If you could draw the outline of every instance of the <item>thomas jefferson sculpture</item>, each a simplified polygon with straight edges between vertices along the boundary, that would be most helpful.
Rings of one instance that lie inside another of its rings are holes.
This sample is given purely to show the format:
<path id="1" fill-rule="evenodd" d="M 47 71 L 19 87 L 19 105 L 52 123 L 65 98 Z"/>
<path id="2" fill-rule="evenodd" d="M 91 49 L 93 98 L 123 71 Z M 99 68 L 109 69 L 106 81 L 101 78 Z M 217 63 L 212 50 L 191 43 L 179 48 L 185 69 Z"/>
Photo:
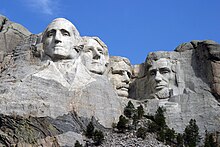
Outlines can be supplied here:
<path id="1" fill-rule="evenodd" d="M 93 73 L 102 75 L 106 71 L 108 63 L 109 63 L 109 58 L 107 46 L 97 37 L 84 37 L 83 39 L 84 45 L 83 50 L 82 50 L 80 55 L 81 57 L 82 64 L 84 64 L 87 69 L 91 72 Z"/>

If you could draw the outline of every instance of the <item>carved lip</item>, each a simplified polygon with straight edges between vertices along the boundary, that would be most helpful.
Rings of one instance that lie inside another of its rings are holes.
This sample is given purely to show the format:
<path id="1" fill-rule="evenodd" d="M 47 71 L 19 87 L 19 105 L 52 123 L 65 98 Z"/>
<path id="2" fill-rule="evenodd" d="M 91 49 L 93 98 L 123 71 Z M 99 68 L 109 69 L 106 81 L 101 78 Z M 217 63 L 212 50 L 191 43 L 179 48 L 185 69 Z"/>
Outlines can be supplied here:
<path id="1" fill-rule="evenodd" d="M 161 89 L 166 87 L 166 85 L 157 85 L 156 84 L 155 89 Z"/>
<path id="2" fill-rule="evenodd" d="M 93 61 L 92 64 L 96 64 L 99 63 L 100 65 L 100 62 L 98 61 Z"/>
<path id="3" fill-rule="evenodd" d="M 128 88 L 123 87 L 119 89 L 122 91 L 128 91 Z"/>
<path id="4" fill-rule="evenodd" d="M 54 46 L 54 48 L 63 48 L 63 46 Z"/>
<path id="5" fill-rule="evenodd" d="M 128 91 L 129 85 L 121 85 L 116 88 L 116 89 L 124 91 Z"/>

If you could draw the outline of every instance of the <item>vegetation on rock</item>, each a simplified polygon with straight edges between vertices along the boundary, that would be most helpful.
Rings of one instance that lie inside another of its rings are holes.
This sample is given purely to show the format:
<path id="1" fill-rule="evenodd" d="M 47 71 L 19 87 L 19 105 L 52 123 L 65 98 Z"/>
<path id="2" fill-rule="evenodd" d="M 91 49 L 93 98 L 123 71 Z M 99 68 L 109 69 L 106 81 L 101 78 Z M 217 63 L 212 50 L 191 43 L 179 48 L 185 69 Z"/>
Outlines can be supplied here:
<path id="1" fill-rule="evenodd" d="M 74 146 L 75 147 L 83 147 L 82 144 L 81 145 L 77 139 Z"/>
<path id="2" fill-rule="evenodd" d="M 86 137 L 91 138 L 93 139 L 91 140 L 93 140 L 95 145 L 101 145 L 104 140 L 104 135 L 102 131 L 100 130 L 95 130 L 95 128 L 92 122 L 92 121 L 87 125 L 86 134 L 85 132 Z"/>
<path id="3" fill-rule="evenodd" d="M 127 105 L 124 109 L 124 115 L 129 118 L 132 118 L 135 112 L 135 108 L 132 102 L 130 100 Z"/>
<path id="4" fill-rule="evenodd" d="M 120 133 L 121 131 L 122 133 L 125 132 L 125 131 L 127 127 L 128 120 L 122 115 L 119 117 L 119 122 L 117 124 L 117 126 L 116 126 Z"/>
<path id="5" fill-rule="evenodd" d="M 93 136 L 93 140 L 96 146 L 97 145 L 101 145 L 104 140 L 104 136 L 103 132 L 99 130 L 100 131 L 96 130 L 95 131 Z"/>
<path id="6" fill-rule="evenodd" d="M 185 145 L 188 145 L 190 147 L 195 147 L 198 143 L 200 138 L 199 137 L 199 129 L 196 123 L 196 120 L 195 119 L 191 119 L 189 122 L 189 125 L 187 125 L 184 131 L 183 138 L 184 136 L 184 141 Z"/>
<path id="7" fill-rule="evenodd" d="M 85 137 L 91 138 L 92 138 L 92 137 L 94 133 L 94 126 L 92 122 L 90 122 L 87 126 L 85 135 L 87 136 Z"/>

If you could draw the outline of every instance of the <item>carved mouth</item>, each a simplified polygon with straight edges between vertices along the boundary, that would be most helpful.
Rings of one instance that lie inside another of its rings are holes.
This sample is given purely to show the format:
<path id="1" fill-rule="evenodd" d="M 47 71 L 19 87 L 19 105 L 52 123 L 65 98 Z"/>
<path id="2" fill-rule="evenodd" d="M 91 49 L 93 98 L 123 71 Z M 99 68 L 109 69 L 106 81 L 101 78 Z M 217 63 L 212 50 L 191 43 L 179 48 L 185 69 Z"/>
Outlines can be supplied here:
<path id="1" fill-rule="evenodd" d="M 157 90 L 162 89 L 166 87 L 166 85 L 156 85 L 155 88 Z"/>
<path id="2" fill-rule="evenodd" d="M 99 64 L 101 63 L 97 61 L 93 61 L 92 64 Z"/>
<path id="3" fill-rule="evenodd" d="M 123 87 L 119 89 L 122 91 L 128 91 L 128 88 Z"/>
<path id="4" fill-rule="evenodd" d="M 123 91 L 128 91 L 129 85 L 122 85 L 120 86 L 119 86 L 115 89 Z"/>
<path id="5" fill-rule="evenodd" d="M 63 48 L 63 46 L 54 46 L 54 48 Z"/>

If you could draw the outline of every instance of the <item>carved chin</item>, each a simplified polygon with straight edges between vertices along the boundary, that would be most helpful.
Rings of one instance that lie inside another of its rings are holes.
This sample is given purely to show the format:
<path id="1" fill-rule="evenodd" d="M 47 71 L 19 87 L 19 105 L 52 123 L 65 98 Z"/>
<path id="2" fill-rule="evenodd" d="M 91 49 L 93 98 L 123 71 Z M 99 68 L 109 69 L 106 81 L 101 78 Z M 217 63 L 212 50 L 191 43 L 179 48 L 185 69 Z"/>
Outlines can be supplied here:
<path id="1" fill-rule="evenodd" d="M 118 96 L 123 97 L 128 97 L 128 91 L 118 90 L 117 91 Z"/>
<path id="2" fill-rule="evenodd" d="M 53 58 L 56 59 L 74 59 L 75 58 L 77 53 L 73 51 L 72 52 L 68 52 L 63 48 L 56 49 L 58 48 L 56 48 L 53 53 Z"/>
<path id="3" fill-rule="evenodd" d="M 165 99 L 170 97 L 170 90 L 168 88 L 165 88 L 161 89 L 161 90 L 156 92 L 155 95 L 158 99 Z"/>
<path id="4" fill-rule="evenodd" d="M 103 74 L 105 71 L 105 67 L 101 66 L 92 66 L 94 67 L 90 66 L 87 68 L 92 72 L 98 74 Z"/>

